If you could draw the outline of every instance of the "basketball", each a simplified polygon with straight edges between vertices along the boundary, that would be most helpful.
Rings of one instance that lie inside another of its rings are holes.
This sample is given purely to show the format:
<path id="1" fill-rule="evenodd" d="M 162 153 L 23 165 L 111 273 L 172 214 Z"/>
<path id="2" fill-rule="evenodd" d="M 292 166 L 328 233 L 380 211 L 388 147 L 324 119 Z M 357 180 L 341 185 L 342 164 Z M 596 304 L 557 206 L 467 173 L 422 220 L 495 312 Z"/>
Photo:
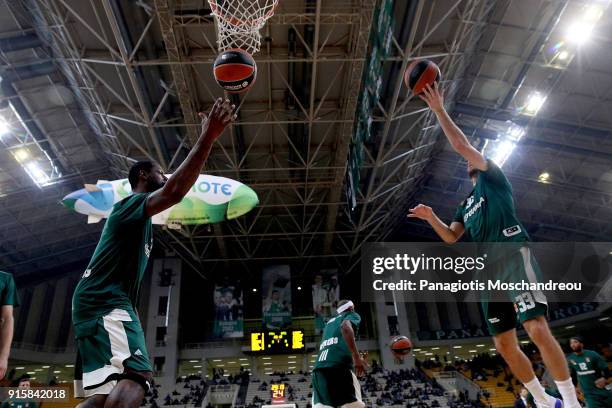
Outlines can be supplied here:
<path id="1" fill-rule="evenodd" d="M 439 67 L 433 62 L 429 60 L 419 60 L 411 63 L 406 70 L 404 74 L 404 82 L 408 88 L 410 88 L 414 94 L 419 94 L 423 92 L 424 88 L 428 85 L 433 85 L 433 83 L 439 81 L 441 76 Z"/>
<path id="2" fill-rule="evenodd" d="M 412 344 L 409 338 L 405 336 L 399 336 L 392 339 L 390 346 L 392 353 L 397 356 L 400 357 L 408 355 L 412 349 Z"/>
<path id="3" fill-rule="evenodd" d="M 226 91 L 230 93 L 239 93 L 244 92 L 250 88 L 255 82 L 257 71 L 256 63 L 252 56 L 247 52 L 241 49 L 230 49 L 219 54 L 214 63 L 213 69 L 215 78 L 218 84 Z"/>

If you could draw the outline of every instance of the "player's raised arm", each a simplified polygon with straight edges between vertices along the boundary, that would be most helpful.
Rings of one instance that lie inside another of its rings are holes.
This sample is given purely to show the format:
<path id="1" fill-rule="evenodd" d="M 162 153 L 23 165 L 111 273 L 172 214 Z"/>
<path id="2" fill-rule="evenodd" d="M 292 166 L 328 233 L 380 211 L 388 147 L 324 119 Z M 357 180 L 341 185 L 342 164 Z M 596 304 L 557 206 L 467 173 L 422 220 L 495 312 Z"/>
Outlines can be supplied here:
<path id="1" fill-rule="evenodd" d="M 149 217 L 161 212 L 179 202 L 187 193 L 196 181 L 210 152 L 213 143 L 221 134 L 229 123 L 234 117 L 234 106 L 226 99 L 223 103 L 220 97 L 215 102 L 208 116 L 202 113 L 198 113 L 202 120 L 202 125 L 201 134 L 196 143 L 186 158 L 168 180 L 162 188 L 154 192 L 148 197 L 146 205 L 146 212 Z"/>
<path id="2" fill-rule="evenodd" d="M 357 348 L 355 338 L 355 334 L 350 320 L 344 320 L 341 325 L 341 330 L 343 338 L 350 350 L 354 362 L 356 375 L 360 377 L 364 374 L 367 367 L 367 363 L 361 356 Z"/>
<path id="3" fill-rule="evenodd" d="M 453 243 L 460 239 L 464 231 L 464 227 L 462 223 L 454 221 L 449 226 L 442 221 L 435 213 L 431 207 L 419 203 L 416 207 L 409 209 L 408 218 L 418 218 L 428 222 L 444 242 L 449 243 Z"/>
<path id="4" fill-rule="evenodd" d="M 477 170 L 487 171 L 487 163 L 483 155 L 475 148 L 470 144 L 467 138 L 460 128 L 455 124 L 446 111 L 444 107 L 444 101 L 442 92 L 440 90 L 437 82 L 435 82 L 433 87 L 427 85 L 422 94 L 419 94 L 419 97 L 426 102 L 429 107 L 435 114 L 443 131 L 454 150 L 467 160 Z"/>

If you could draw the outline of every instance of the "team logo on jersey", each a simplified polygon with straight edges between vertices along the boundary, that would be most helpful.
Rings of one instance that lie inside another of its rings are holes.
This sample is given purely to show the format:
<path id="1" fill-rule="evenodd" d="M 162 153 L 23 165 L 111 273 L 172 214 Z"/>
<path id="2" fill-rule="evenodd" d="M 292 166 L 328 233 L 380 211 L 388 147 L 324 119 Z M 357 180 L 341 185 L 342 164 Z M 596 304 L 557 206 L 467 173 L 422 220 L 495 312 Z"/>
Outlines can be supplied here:
<path id="1" fill-rule="evenodd" d="M 480 198 L 477 203 L 465 213 L 463 219 L 465 224 L 466 222 L 467 224 L 467 220 L 472 216 L 480 209 L 482 205 L 485 201 L 484 197 L 480 197 Z M 474 201 L 474 200 L 473 196 L 468 199 L 465 209 L 466 208 L 467 209 L 471 206 Z"/>
<path id="2" fill-rule="evenodd" d="M 466 210 L 469 209 L 474 202 L 474 196 L 470 196 L 467 200 L 465 207 Z"/>
<path id="3" fill-rule="evenodd" d="M 86 278 L 90 276 L 92 271 L 90 270 L 92 269 L 86 269 L 83 275 L 82 274 L 82 278 Z"/>

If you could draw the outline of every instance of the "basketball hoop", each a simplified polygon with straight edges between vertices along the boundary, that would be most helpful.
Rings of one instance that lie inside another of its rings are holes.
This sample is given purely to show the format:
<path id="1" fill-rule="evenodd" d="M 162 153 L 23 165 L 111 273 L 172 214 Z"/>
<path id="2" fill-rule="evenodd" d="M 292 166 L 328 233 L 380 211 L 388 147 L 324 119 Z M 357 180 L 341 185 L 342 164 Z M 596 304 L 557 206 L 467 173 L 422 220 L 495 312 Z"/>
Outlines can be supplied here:
<path id="1" fill-rule="evenodd" d="M 240 48 L 252 54 L 260 50 L 261 36 L 259 31 L 273 14 L 278 4 L 279 0 L 208 0 L 211 7 L 212 13 L 215 17 L 218 29 L 218 37 L 217 42 L 220 52 L 233 48 Z"/>

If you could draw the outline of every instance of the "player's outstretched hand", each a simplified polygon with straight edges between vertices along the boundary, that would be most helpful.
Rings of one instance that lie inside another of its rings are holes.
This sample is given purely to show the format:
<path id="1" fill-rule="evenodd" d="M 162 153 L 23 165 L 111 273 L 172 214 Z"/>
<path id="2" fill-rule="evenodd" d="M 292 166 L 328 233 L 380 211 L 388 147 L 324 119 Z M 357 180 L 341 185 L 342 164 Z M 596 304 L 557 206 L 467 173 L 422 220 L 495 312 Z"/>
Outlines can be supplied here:
<path id="1" fill-rule="evenodd" d="M 426 221 L 432 218 L 433 214 L 433 211 L 431 207 L 421 204 L 420 204 L 415 207 L 410 209 L 409 210 L 408 218 L 418 218 Z"/>
<path id="2" fill-rule="evenodd" d="M 366 360 L 359 354 L 355 356 L 353 356 L 353 360 L 355 368 L 356 376 L 361 377 L 366 374 L 365 373 L 369 366 Z"/>
<path id="3" fill-rule="evenodd" d="M 208 115 L 202 112 L 197 113 L 201 119 L 201 130 L 202 134 L 205 134 L 208 141 L 212 142 L 220 136 L 228 124 L 236 118 L 235 109 L 235 105 L 230 103 L 230 101 L 226 98 L 224 102 L 220 97 L 215 102 L 211 110 Z"/>
<path id="4" fill-rule="evenodd" d="M 435 112 L 439 112 L 444 110 L 444 99 L 443 92 L 439 88 L 438 82 L 434 82 L 433 88 L 430 84 L 426 86 L 421 94 L 418 94 L 419 98 L 426 102 L 430 109 Z"/>

